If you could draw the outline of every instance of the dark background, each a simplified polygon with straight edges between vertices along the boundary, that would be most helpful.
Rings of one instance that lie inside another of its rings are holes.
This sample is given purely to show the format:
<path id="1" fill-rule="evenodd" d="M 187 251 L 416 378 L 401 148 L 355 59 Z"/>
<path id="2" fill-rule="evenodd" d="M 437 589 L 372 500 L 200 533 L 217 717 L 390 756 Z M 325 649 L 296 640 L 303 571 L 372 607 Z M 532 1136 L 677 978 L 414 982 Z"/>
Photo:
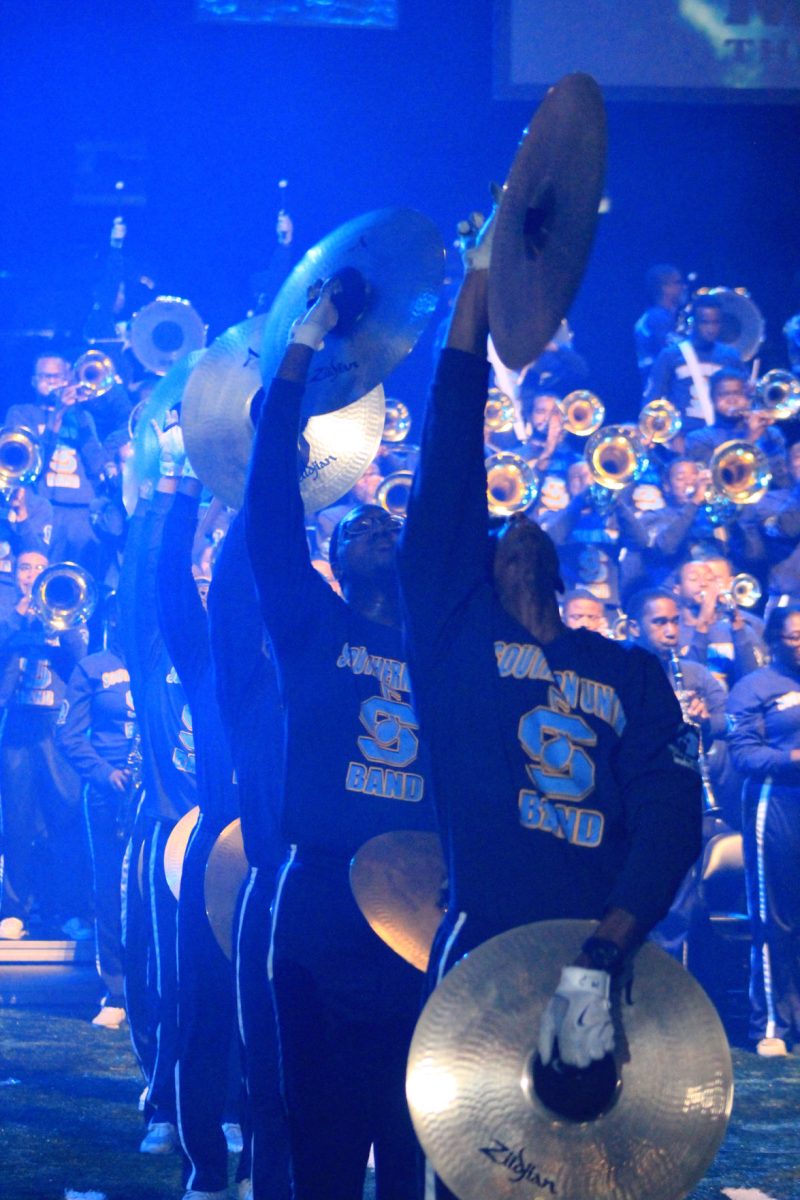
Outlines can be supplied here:
<path id="1" fill-rule="evenodd" d="M 448 242 L 462 214 L 485 206 L 489 179 L 503 179 L 533 104 L 493 99 L 493 5 L 486 0 L 402 0 L 396 31 L 196 23 L 191 0 L 38 3 L 33 7 L 1 0 L 0 74 L 0 352 L 4 406 L 25 390 L 33 340 L 8 336 L 9 331 L 59 324 L 79 330 L 91 301 L 92 259 L 106 244 L 115 204 L 75 203 L 77 144 L 88 140 L 142 143 L 146 156 L 141 172 L 147 203 L 126 209 L 128 249 L 155 277 L 159 291 L 189 298 L 215 335 L 246 315 L 249 275 L 265 265 L 273 244 L 278 178 L 287 177 L 298 254 L 345 220 L 369 209 L 398 204 L 417 207 L 435 220 Z M 601 220 L 595 250 L 570 319 L 593 371 L 591 382 L 614 416 L 632 412 L 639 398 L 630 326 L 645 304 L 643 272 L 656 261 L 673 261 L 708 285 L 747 286 L 769 323 L 762 367 L 786 363 L 781 325 L 799 307 L 800 170 L 798 109 L 788 105 L 709 105 L 610 101 L 610 153 L 607 188 L 613 208 Z M 429 335 L 388 385 L 419 414 L 431 365 Z"/>

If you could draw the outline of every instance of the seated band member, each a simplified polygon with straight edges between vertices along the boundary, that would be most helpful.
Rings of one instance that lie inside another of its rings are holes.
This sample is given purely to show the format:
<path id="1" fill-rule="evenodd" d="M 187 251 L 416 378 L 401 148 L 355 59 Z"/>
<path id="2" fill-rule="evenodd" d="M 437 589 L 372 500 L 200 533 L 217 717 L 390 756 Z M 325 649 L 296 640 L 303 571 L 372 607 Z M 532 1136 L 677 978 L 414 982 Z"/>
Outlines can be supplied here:
<path id="1" fill-rule="evenodd" d="M 377 1200 L 407 1200 L 414 1188 L 416 1148 L 404 1091 L 405 1062 L 418 1010 L 420 977 L 372 933 L 351 896 L 347 867 L 356 850 L 375 835 L 404 828 L 432 828 L 433 820 L 401 643 L 395 549 L 400 520 L 375 505 L 359 505 L 345 516 L 331 535 L 330 561 L 345 600 L 338 597 L 310 564 L 296 466 L 302 390 L 316 348 L 339 318 L 327 289 L 297 325 L 260 414 L 246 489 L 244 510 L 247 541 L 264 622 L 274 652 L 284 707 L 286 733 L 282 833 L 292 850 L 278 877 L 268 960 L 277 1013 L 296 1200 L 360 1200 L 371 1142 L 375 1146 Z"/>
<path id="2" fill-rule="evenodd" d="M 445 847 L 449 884 L 448 909 L 433 945 L 431 983 L 473 946 L 520 923 L 555 918 L 594 918 L 601 922 L 574 965 L 565 965 L 557 992 L 546 1009 L 539 1040 L 542 1059 L 549 1063 L 556 1037 L 562 1061 L 581 1067 L 602 1056 L 614 1046 L 608 999 L 611 975 L 669 908 L 673 895 L 700 848 L 700 783 L 696 759 L 696 735 L 682 724 L 679 708 L 657 659 L 636 647 L 626 648 L 587 630 L 566 630 L 559 617 L 555 592 L 562 589 L 556 547 L 541 529 L 522 515 L 510 518 L 490 537 L 482 449 L 488 322 L 488 256 L 485 242 L 479 242 L 457 301 L 426 414 L 421 455 L 399 557 L 412 682 L 423 735 L 431 754 L 435 800 Z"/>

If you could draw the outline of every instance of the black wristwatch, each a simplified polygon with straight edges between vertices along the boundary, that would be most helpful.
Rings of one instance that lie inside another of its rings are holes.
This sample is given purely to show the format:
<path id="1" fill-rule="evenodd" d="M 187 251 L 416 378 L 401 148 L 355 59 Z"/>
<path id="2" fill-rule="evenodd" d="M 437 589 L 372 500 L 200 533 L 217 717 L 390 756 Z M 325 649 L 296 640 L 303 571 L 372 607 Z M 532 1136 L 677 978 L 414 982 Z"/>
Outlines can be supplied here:
<path id="1" fill-rule="evenodd" d="M 623 950 L 615 943 L 608 939 L 591 936 L 583 944 L 581 948 L 582 953 L 588 958 L 592 969 L 605 971 L 613 976 L 621 969 L 625 956 Z"/>

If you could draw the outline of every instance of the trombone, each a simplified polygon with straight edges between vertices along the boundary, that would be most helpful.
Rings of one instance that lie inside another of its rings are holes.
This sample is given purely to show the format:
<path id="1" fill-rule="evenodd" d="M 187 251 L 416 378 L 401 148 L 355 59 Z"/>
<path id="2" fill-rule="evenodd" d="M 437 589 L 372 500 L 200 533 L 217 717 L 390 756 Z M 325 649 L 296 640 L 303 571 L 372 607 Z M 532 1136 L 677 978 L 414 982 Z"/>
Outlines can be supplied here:
<path id="1" fill-rule="evenodd" d="M 408 408 L 401 400 L 386 400 L 385 415 L 382 441 L 396 443 L 404 441 L 411 429 L 411 416 Z"/>
<path id="2" fill-rule="evenodd" d="M 0 431 L 0 493 L 7 498 L 18 487 L 23 486 L 36 480 L 41 472 L 43 464 L 40 441 L 30 430 L 22 428 L 5 428 Z"/>
<path id="3" fill-rule="evenodd" d="M 769 413 L 774 420 L 786 420 L 794 418 L 800 411 L 800 381 L 790 372 L 782 370 L 770 370 L 757 381 L 756 386 L 757 408 Z"/>
<path id="4" fill-rule="evenodd" d="M 563 429 L 568 433 L 581 437 L 589 437 L 601 427 L 605 414 L 605 407 L 597 395 L 587 390 L 582 389 L 571 392 L 560 401 L 558 406 L 563 418 Z"/>
<path id="5" fill-rule="evenodd" d="M 375 502 L 393 516 L 405 517 L 412 487 L 414 475 L 411 470 L 401 469 L 386 476 L 375 492 Z"/>
<path id="6" fill-rule="evenodd" d="M 528 510 L 537 498 L 539 487 L 538 475 L 532 464 L 519 455 L 508 452 L 499 452 L 488 457 L 485 462 L 487 477 L 487 495 L 489 511 L 494 516 L 503 517 Z"/>
<path id="7" fill-rule="evenodd" d="M 585 458 L 595 483 L 610 491 L 620 491 L 640 478 L 648 467 L 648 459 L 645 448 L 636 427 L 619 424 L 602 427 L 590 436 L 585 447 Z"/>
<path id="8" fill-rule="evenodd" d="M 50 565 L 42 571 L 33 585 L 28 613 L 38 617 L 48 634 L 54 635 L 84 624 L 89 620 L 97 604 L 98 592 L 94 579 L 85 569 L 75 563 L 65 562 Z"/>
<path id="9" fill-rule="evenodd" d="M 682 419 L 679 411 L 671 402 L 664 398 L 656 398 L 644 406 L 640 413 L 638 425 L 640 433 L 647 443 L 660 444 L 667 444 L 679 433 L 682 427 Z"/>
<path id="10" fill-rule="evenodd" d="M 489 390 L 484 412 L 484 425 L 486 433 L 503 433 L 511 431 L 514 425 L 515 413 L 513 401 L 509 396 L 496 387 L 489 388 Z"/>

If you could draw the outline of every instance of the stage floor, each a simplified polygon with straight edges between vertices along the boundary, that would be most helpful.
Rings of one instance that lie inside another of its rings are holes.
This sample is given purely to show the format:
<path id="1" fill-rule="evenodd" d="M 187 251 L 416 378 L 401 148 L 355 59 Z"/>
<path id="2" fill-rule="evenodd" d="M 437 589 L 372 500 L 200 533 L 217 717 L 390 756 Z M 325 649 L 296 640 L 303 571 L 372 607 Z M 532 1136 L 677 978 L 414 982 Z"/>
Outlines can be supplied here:
<path id="1" fill-rule="evenodd" d="M 180 1200 L 182 1193 L 179 1162 L 176 1156 L 156 1157 L 138 1154 L 143 1122 L 136 1108 L 142 1084 L 125 1027 L 118 1031 L 99 1029 L 90 1024 L 101 991 L 92 964 L 49 964 L 0 963 L 0 1125 L 3 1149 L 0 1194 L 10 1200 L 63 1200 L 66 1190 L 99 1192 L 111 1200 Z M 763 1060 L 743 1048 L 734 1048 L 736 1091 L 733 1114 L 725 1143 L 708 1174 L 691 1194 L 691 1200 L 800 1200 L 800 1053 L 783 1059 Z M 235 1198 L 232 1161 L 230 1197 Z M 371 1182 L 364 1200 L 372 1200 Z"/>

